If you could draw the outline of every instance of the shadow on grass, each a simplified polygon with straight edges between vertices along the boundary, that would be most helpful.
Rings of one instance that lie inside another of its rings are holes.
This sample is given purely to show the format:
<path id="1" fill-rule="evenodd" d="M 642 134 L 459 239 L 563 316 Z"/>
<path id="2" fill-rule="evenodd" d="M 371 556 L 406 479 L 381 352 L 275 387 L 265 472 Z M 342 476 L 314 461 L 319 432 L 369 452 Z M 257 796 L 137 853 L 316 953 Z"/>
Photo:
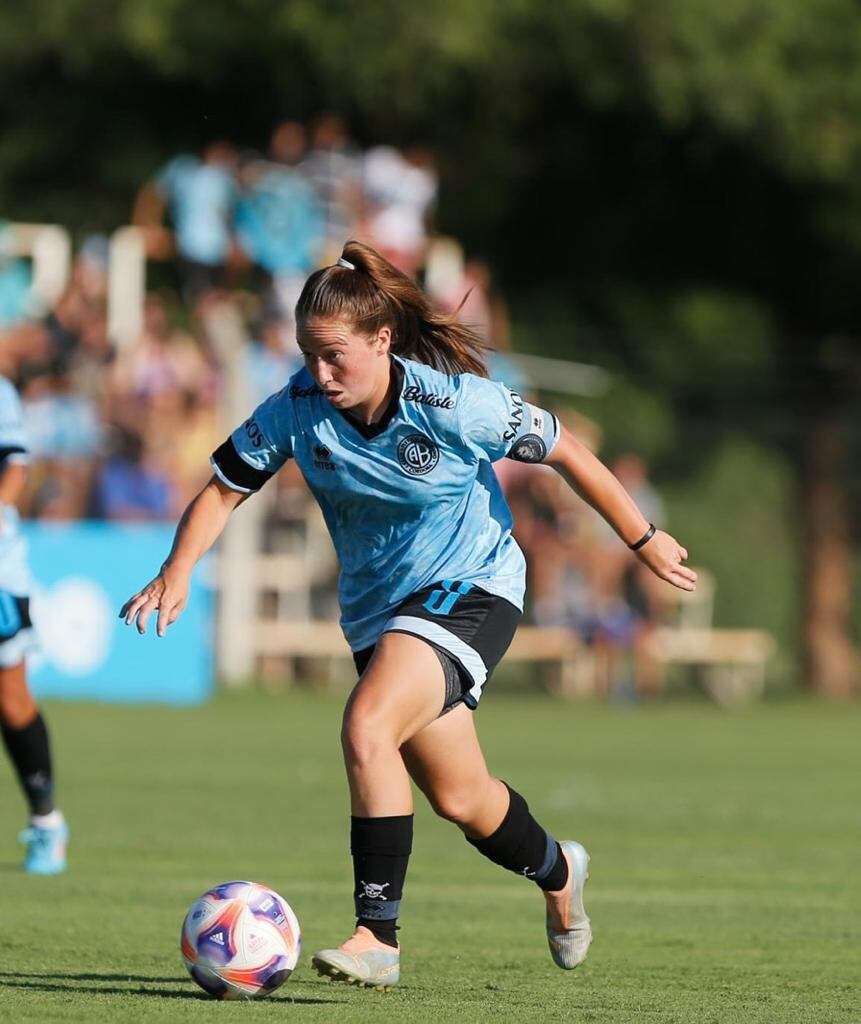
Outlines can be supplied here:
<path id="1" fill-rule="evenodd" d="M 188 984 L 185 979 L 175 977 L 160 978 L 122 974 L 51 974 L 15 972 L 0 972 L 0 987 L 15 988 L 37 992 L 48 992 L 110 994 L 133 996 L 147 996 L 165 999 L 179 999 L 216 1002 L 212 997 L 200 991 L 149 987 L 161 983 Z M 313 1005 L 340 1002 L 336 999 L 291 996 L 283 993 L 278 995 L 267 997 L 268 1001 Z M 139 983 L 139 988 L 120 987 L 116 985 L 80 985 L 73 982 L 91 982 L 92 981 Z M 74 983 L 63 985 L 64 981 Z M 150 985 L 140 985 L 141 981 Z"/>
<path id="2" fill-rule="evenodd" d="M 4 979 L 11 979 L 15 980 L 26 979 L 53 981 L 59 980 L 74 981 L 100 981 L 160 983 L 187 983 L 188 979 L 178 975 L 168 977 L 144 976 L 121 973 L 108 974 L 82 973 L 43 973 L 0 971 L 0 984 L 5 984 Z"/>

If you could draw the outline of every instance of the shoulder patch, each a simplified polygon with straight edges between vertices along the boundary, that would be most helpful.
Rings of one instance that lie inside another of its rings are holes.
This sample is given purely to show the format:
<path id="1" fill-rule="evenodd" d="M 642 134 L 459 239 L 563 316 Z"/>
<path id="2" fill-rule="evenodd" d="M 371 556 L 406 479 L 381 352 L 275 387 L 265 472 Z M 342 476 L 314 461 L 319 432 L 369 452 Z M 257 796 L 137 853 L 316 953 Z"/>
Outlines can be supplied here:
<path id="1" fill-rule="evenodd" d="M 519 438 L 507 456 L 511 459 L 525 463 L 540 463 L 545 459 L 547 452 L 546 445 L 540 436 L 530 433 Z"/>

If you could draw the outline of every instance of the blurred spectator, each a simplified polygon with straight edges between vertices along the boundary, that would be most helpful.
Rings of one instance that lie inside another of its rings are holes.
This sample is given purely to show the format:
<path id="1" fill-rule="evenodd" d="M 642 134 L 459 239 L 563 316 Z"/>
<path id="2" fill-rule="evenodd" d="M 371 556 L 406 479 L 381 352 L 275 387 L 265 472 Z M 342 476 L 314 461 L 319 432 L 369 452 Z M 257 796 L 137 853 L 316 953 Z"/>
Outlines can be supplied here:
<path id="1" fill-rule="evenodd" d="M 302 360 L 295 343 L 290 346 L 285 345 L 281 321 L 276 319 L 265 319 L 262 324 L 259 338 L 253 338 L 246 347 L 244 354 L 244 362 L 253 403 L 258 404 L 285 385 L 291 375 L 301 367 Z"/>
<path id="2" fill-rule="evenodd" d="M 68 292 L 76 294 L 80 301 L 73 330 L 67 339 L 67 347 L 72 390 L 81 394 L 101 410 L 108 399 L 111 369 L 115 355 L 114 348 L 107 333 L 107 284 L 109 253 L 109 243 L 105 236 L 91 235 L 84 242 L 73 266 Z"/>
<path id="3" fill-rule="evenodd" d="M 268 157 L 273 162 L 289 168 L 298 169 L 307 153 L 307 132 L 303 124 L 297 121 L 285 120 L 276 125 L 270 137 Z"/>
<path id="4" fill-rule="evenodd" d="M 104 519 L 123 521 L 168 519 L 175 513 L 170 479 L 152 456 L 140 435 L 130 429 L 117 427 L 114 432 L 111 453 L 98 473 L 93 494 L 94 513 Z"/>
<path id="5" fill-rule="evenodd" d="M 50 485 L 52 500 L 61 497 L 63 512 L 56 518 L 78 518 L 86 514 L 95 461 L 99 451 L 103 432 L 96 407 L 87 397 L 75 391 L 67 359 L 57 358 L 47 371 L 29 378 L 22 393 L 24 420 L 29 442 L 30 466 L 27 494 L 23 503 L 25 511 L 36 511 L 31 507 L 39 500 L 41 513 L 47 503 L 46 485 Z"/>
<path id="6" fill-rule="evenodd" d="M 586 569 L 592 608 L 582 628 L 599 656 L 597 665 L 599 688 L 602 692 L 622 696 L 655 697 L 663 688 L 662 668 L 651 656 L 649 638 L 659 623 L 663 591 L 657 578 L 631 554 L 605 522 L 594 514 L 590 519 L 594 537 Z M 619 456 L 610 463 L 610 468 L 630 494 L 648 520 L 661 527 L 665 519 L 663 502 L 648 478 L 647 464 L 639 455 L 629 452 Z"/>
<path id="7" fill-rule="evenodd" d="M 87 237 L 82 244 L 72 270 L 72 280 L 84 299 L 90 306 L 97 305 L 104 307 L 107 297 L 107 277 L 110 254 L 110 246 L 108 238 L 103 235 L 95 234 Z"/>
<path id="8" fill-rule="evenodd" d="M 212 401 L 217 387 L 215 370 L 192 335 L 171 325 L 165 300 L 157 293 L 149 293 L 144 301 L 143 328 L 140 340 L 117 357 L 114 378 L 114 389 L 122 404 L 116 415 L 122 419 L 122 409 L 137 417 L 149 406 L 157 406 L 165 393 L 182 389 L 199 393 L 202 399 Z"/>
<path id="9" fill-rule="evenodd" d="M 145 232 L 147 251 L 150 258 L 166 258 L 173 254 L 171 243 L 161 225 L 168 212 L 172 222 L 183 290 L 186 301 L 194 305 L 225 285 L 227 267 L 231 257 L 233 211 L 238 196 L 235 179 L 236 153 L 230 142 L 218 141 L 207 145 L 200 158 L 189 155 L 175 157 L 148 183 L 141 188 L 134 205 L 133 223 Z"/>
<path id="10" fill-rule="evenodd" d="M 26 385 L 23 397 L 24 420 L 29 444 L 30 457 L 33 461 L 62 459 L 66 460 L 89 459 L 95 457 L 99 450 L 102 432 L 96 409 L 88 399 L 74 390 L 67 360 L 57 359 L 53 365 L 51 372 L 31 379 Z"/>
<path id="11" fill-rule="evenodd" d="M 236 213 L 236 231 L 240 245 L 251 262 L 263 271 L 266 283 L 264 299 L 269 319 L 284 321 L 285 343 L 293 337 L 293 311 L 306 277 L 316 265 L 324 244 L 324 225 L 322 208 L 318 195 L 302 169 L 301 157 L 304 153 L 304 129 L 292 121 L 275 128 L 270 148 L 270 161 L 254 158 L 244 160 L 240 170 L 241 191 Z"/>
<path id="12" fill-rule="evenodd" d="M 413 147 L 403 152 L 389 146 L 377 146 L 366 153 L 363 166 L 363 184 L 367 206 L 364 227 L 371 244 L 404 272 L 414 276 L 423 263 L 429 223 L 437 199 L 438 179 L 432 153 L 423 147 Z"/>
<path id="13" fill-rule="evenodd" d="M 302 163 L 302 169 L 317 192 L 322 206 L 323 228 L 323 247 L 320 255 L 322 264 L 334 263 L 340 255 L 344 243 L 354 235 L 361 208 L 362 159 L 360 151 L 351 143 L 343 119 L 333 113 L 323 113 L 312 124 L 310 149 Z"/>
<path id="14" fill-rule="evenodd" d="M 531 385 L 525 373 L 508 354 L 511 350 L 511 333 L 508 309 L 503 297 L 496 287 L 490 265 L 478 258 L 464 262 L 459 274 L 447 281 L 444 293 L 437 296 L 437 304 L 446 311 L 455 314 L 459 320 L 473 329 L 488 346 L 487 361 L 489 376 L 525 396 L 529 393 Z"/>
<path id="15" fill-rule="evenodd" d="M 30 292 L 32 282 L 30 269 L 27 262 L 16 257 L 11 249 L 11 237 L 9 226 L 0 221 L 0 331 L 20 323 L 28 316 Z"/>
<path id="16" fill-rule="evenodd" d="M 151 448 L 164 456 L 159 461 L 170 479 L 172 491 L 171 518 L 180 515 L 192 498 L 200 491 L 211 475 L 209 456 L 222 440 L 222 430 L 214 404 L 204 400 L 200 393 L 188 389 L 176 393 L 176 405 L 161 435 L 151 435 L 148 439 Z"/>

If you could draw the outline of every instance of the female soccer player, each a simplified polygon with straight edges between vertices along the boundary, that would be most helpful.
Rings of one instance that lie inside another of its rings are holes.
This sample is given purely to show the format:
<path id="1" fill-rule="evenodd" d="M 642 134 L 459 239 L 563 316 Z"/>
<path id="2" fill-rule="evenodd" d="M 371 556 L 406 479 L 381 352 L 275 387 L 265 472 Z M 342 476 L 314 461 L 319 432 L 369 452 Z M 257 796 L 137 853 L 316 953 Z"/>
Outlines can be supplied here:
<path id="1" fill-rule="evenodd" d="M 585 959 L 592 932 L 582 901 L 589 855 L 577 841 L 558 842 L 533 818 L 522 795 L 488 772 L 472 718 L 486 681 L 511 641 L 523 608 L 525 561 L 511 534 L 512 520 L 490 463 L 504 457 L 553 465 L 657 575 L 685 591 L 695 588 L 695 574 L 681 563 L 688 555 L 672 537 L 649 524 L 614 476 L 546 412 L 485 377 L 479 339 L 451 317 L 434 313 L 416 285 L 371 248 L 350 241 L 336 264 L 311 274 L 296 306 L 297 335 L 306 366 L 255 411 L 212 455 L 213 477 L 182 515 L 171 552 L 157 577 L 125 603 L 119 615 L 143 633 L 154 611 L 161 636 L 186 604 L 191 568 L 219 535 L 234 507 L 261 487 L 289 458 L 295 458 L 324 513 L 339 559 L 341 623 L 361 676 L 344 710 L 342 743 L 351 796 L 351 834 L 357 923 L 353 935 L 338 948 L 319 951 L 311 961 L 319 973 L 352 983 L 388 988 L 400 979 L 396 929 L 413 832 L 411 776 L 439 815 L 456 823 L 474 847 L 495 863 L 533 880 L 544 893 L 549 950 L 556 965 L 571 970 Z"/>
<path id="2" fill-rule="evenodd" d="M 17 505 L 26 483 L 27 455 L 20 401 L 13 385 L 6 377 L 0 377 L 0 729 L 4 745 L 24 791 L 30 812 L 30 826 L 20 835 L 27 848 L 23 867 L 31 874 L 52 875 L 65 871 L 68 830 L 63 814 L 54 805 L 51 752 L 45 722 L 28 688 L 24 655 L 33 644 L 28 595 L 30 586 L 25 543 L 20 533 Z"/>

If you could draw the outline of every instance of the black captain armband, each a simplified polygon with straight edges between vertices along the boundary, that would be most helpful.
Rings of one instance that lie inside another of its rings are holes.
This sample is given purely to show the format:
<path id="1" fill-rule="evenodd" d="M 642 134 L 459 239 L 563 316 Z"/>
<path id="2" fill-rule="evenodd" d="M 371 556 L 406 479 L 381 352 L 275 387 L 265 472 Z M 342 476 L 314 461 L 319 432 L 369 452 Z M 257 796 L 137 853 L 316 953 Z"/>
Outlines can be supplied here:
<path id="1" fill-rule="evenodd" d="M 656 532 L 656 528 L 655 525 L 650 523 L 648 529 L 642 537 L 635 542 L 628 545 L 629 549 L 632 551 L 638 551 L 653 537 Z"/>
<path id="2" fill-rule="evenodd" d="M 229 486 L 248 493 L 256 492 L 272 477 L 272 473 L 252 467 L 241 457 L 233 443 L 233 439 L 229 438 L 212 453 L 211 462 L 218 476 Z"/>

